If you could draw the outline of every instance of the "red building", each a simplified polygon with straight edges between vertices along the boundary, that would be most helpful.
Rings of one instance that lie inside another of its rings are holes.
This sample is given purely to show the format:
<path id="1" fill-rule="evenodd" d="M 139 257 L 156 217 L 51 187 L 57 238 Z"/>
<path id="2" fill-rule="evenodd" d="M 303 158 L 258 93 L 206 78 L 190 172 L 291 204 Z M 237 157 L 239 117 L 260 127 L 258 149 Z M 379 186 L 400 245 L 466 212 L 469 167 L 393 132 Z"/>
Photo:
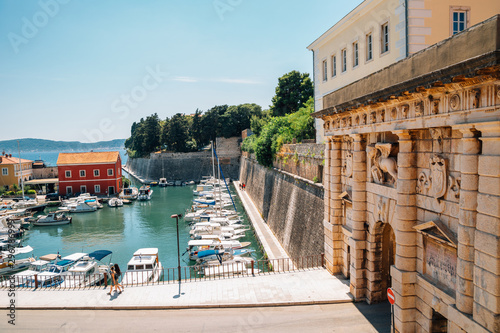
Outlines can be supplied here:
<path id="1" fill-rule="evenodd" d="M 71 195 L 77 193 L 89 193 L 97 195 L 113 195 L 121 192 L 122 186 L 121 160 L 119 152 L 113 151 L 111 152 L 96 152 L 74 153 L 60 153 L 57 161 L 59 181 L 59 191 L 60 195 Z"/>

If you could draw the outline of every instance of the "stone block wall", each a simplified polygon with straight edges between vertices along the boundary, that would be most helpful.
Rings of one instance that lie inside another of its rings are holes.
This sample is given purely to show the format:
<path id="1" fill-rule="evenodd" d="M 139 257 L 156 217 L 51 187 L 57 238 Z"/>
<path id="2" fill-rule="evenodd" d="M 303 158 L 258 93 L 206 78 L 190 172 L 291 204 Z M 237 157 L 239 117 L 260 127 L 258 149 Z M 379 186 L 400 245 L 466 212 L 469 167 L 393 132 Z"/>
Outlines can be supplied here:
<path id="1" fill-rule="evenodd" d="M 312 181 L 322 182 L 323 177 L 324 159 L 324 144 L 306 143 L 300 144 L 284 144 L 277 156 L 273 164 L 274 167 Z"/>
<path id="2" fill-rule="evenodd" d="M 324 253 L 323 210 L 323 186 L 314 183 L 275 169 L 271 169 L 261 166 L 254 160 L 244 157 L 241 164 L 240 181 L 246 184 L 246 190 L 262 216 L 292 259 L 295 260 L 302 257 Z"/>
<path id="3" fill-rule="evenodd" d="M 212 152 L 209 150 L 207 151 L 184 153 L 154 153 L 150 154 L 149 158 L 128 158 L 126 166 L 127 168 L 143 179 L 157 181 L 161 178 L 165 178 L 169 181 L 181 180 L 182 181 L 200 181 L 202 177 L 212 175 L 213 171 L 212 158 Z M 216 150 L 224 177 L 232 179 L 239 179 L 240 159 L 241 153 L 239 149 L 239 145 L 242 140 L 238 137 L 226 139 L 218 137 L 217 141 Z"/>

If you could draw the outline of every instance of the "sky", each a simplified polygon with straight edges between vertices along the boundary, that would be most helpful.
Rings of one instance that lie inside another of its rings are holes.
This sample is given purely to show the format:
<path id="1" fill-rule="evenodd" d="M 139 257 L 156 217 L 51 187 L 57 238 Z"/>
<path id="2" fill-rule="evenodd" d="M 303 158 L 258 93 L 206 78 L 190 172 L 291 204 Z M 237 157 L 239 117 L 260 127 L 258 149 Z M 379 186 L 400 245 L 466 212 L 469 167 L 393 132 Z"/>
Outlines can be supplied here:
<path id="1" fill-rule="evenodd" d="M 191 114 L 198 110 L 205 111 L 216 105 L 235 105 L 245 103 L 256 103 L 267 109 L 275 92 L 279 77 L 293 70 L 310 73 L 312 79 L 313 55 L 306 47 L 361 2 L 329 0 L 99 0 L 0 0 L 0 140 L 24 138 L 37 138 L 53 140 L 90 142 L 129 138 L 131 124 L 156 112 L 162 120 L 177 113 Z"/>

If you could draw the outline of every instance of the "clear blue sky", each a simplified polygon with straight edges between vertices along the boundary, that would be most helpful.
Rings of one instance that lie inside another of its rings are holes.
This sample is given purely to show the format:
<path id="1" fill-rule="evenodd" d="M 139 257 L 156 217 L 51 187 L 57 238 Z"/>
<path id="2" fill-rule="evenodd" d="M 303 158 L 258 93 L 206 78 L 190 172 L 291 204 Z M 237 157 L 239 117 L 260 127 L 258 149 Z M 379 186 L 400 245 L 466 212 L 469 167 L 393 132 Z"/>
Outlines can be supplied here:
<path id="1" fill-rule="evenodd" d="M 204 111 L 216 105 L 227 104 L 256 103 L 267 109 L 274 94 L 278 77 L 292 70 L 312 73 L 312 54 L 306 47 L 361 2 L 321 0 L 161 0 L 0 0 L 0 140 L 30 137 L 57 140 L 86 142 L 129 137 L 131 123 L 156 112 L 163 119 L 177 113 L 194 113 L 197 108 Z"/>

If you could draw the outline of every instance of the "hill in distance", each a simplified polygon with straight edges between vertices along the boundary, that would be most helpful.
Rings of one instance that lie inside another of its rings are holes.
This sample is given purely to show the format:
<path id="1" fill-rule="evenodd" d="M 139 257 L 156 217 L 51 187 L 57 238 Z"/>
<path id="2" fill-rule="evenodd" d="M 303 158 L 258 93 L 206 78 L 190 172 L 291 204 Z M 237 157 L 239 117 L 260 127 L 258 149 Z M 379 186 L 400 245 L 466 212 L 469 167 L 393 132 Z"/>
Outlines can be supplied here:
<path id="1" fill-rule="evenodd" d="M 0 141 L 0 153 L 3 152 L 13 154 L 18 152 L 18 140 L 21 152 L 39 152 L 62 151 L 79 151 L 102 150 L 118 150 L 123 149 L 124 145 L 125 139 L 117 139 L 109 141 L 103 141 L 92 143 L 84 143 L 76 141 L 57 141 L 29 138 L 24 138 L 26 139 Z"/>

